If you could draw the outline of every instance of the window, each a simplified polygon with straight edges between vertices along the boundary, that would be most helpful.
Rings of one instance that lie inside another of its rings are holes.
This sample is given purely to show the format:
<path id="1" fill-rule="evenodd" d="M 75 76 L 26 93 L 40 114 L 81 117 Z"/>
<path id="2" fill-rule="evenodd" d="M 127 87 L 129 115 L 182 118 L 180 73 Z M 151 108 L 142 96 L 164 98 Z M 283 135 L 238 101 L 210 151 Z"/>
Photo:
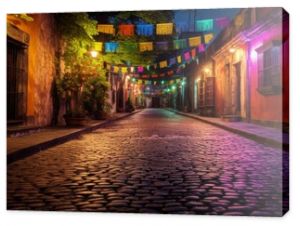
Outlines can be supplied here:
<path id="1" fill-rule="evenodd" d="M 282 85 L 282 48 L 280 43 L 276 42 L 272 42 L 270 45 L 262 47 L 257 50 L 258 54 L 258 70 L 259 76 L 258 87 L 258 91 L 264 95 L 275 95 L 281 93 Z"/>

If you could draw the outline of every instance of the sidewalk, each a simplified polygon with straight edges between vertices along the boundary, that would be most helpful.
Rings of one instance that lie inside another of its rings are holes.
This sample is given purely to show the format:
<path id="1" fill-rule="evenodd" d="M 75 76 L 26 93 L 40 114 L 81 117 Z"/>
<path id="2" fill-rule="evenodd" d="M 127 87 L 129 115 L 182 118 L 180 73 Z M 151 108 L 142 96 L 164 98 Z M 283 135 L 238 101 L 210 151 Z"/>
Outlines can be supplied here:
<path id="1" fill-rule="evenodd" d="M 76 138 L 85 133 L 87 133 L 100 128 L 108 123 L 122 119 L 132 115 L 141 111 L 142 110 L 137 110 L 130 113 L 117 113 L 110 119 L 101 121 L 97 120 L 91 120 L 86 123 L 86 126 L 78 128 L 56 127 L 51 127 L 39 130 L 38 132 L 25 135 L 18 137 L 7 137 L 7 163 L 8 164 L 31 155 L 43 150 L 68 141 L 72 139 Z"/>
<path id="2" fill-rule="evenodd" d="M 218 127 L 234 133 L 247 138 L 255 141 L 269 146 L 279 148 L 288 151 L 289 149 L 289 134 L 283 133 L 278 129 L 267 127 L 245 122 L 226 122 L 219 118 L 207 117 L 200 116 L 195 114 L 183 112 L 168 108 L 167 110 L 174 112 L 174 113 L 189 117 Z"/>

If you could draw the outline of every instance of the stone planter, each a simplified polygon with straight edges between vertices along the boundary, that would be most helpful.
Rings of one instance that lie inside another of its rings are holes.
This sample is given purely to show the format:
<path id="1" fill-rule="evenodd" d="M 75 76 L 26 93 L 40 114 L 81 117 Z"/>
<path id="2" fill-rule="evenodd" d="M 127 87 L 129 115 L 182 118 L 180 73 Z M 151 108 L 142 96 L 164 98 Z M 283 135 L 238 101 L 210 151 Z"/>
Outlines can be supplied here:
<path id="1" fill-rule="evenodd" d="M 84 126 L 85 120 L 86 119 L 85 116 L 72 116 L 64 115 L 64 118 L 67 126 L 70 127 L 79 127 Z"/>
<path id="2" fill-rule="evenodd" d="M 104 120 L 109 118 L 109 114 L 105 112 L 95 112 L 94 115 L 94 119 L 99 120 Z"/>

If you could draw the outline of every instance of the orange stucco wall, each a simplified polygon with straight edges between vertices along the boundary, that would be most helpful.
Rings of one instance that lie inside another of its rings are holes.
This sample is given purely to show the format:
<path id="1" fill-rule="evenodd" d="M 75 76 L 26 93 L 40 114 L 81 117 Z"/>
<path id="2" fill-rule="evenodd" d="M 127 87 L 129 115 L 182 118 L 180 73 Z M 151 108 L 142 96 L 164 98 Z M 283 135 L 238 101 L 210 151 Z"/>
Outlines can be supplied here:
<path id="1" fill-rule="evenodd" d="M 55 30 L 54 19 L 51 14 L 34 14 L 30 15 L 34 20 L 31 22 L 21 20 L 11 15 L 8 15 L 7 22 L 12 24 L 21 30 L 29 34 L 30 38 L 28 49 L 28 71 L 27 116 L 28 119 L 27 124 L 38 125 L 42 126 L 50 124 L 52 115 L 52 108 L 51 87 L 55 72 L 55 56 L 57 35 Z"/>

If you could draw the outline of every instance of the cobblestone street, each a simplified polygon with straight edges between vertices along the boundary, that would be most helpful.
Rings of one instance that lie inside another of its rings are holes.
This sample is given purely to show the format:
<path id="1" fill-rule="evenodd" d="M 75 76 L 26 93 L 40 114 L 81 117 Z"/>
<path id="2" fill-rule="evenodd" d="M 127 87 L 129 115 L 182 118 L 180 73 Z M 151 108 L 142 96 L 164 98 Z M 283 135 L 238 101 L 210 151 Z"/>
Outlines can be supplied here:
<path id="1" fill-rule="evenodd" d="M 282 156 L 285 168 L 289 157 L 278 149 L 268 147 L 213 126 L 161 109 L 146 109 L 126 119 L 111 123 L 100 129 L 85 135 L 80 138 L 54 147 L 8 165 L 7 202 L 8 209 L 21 210 L 48 210 L 118 212 L 167 213 L 245 215 L 267 215 L 278 216 L 282 215 Z"/>

